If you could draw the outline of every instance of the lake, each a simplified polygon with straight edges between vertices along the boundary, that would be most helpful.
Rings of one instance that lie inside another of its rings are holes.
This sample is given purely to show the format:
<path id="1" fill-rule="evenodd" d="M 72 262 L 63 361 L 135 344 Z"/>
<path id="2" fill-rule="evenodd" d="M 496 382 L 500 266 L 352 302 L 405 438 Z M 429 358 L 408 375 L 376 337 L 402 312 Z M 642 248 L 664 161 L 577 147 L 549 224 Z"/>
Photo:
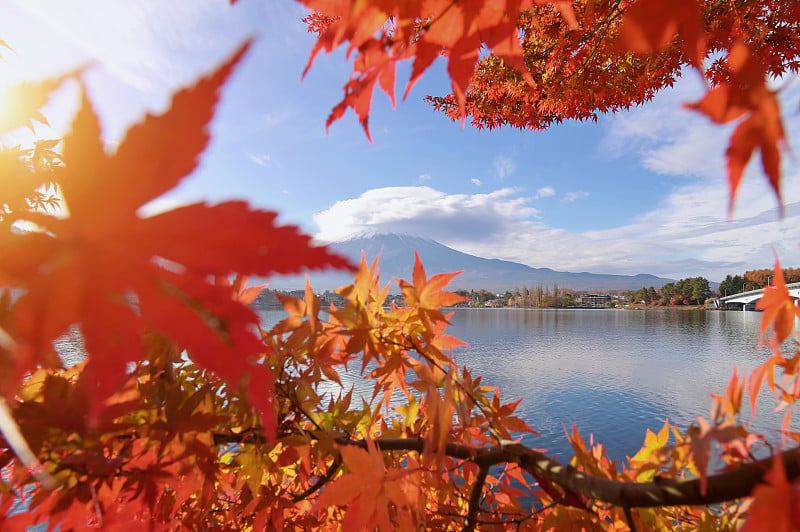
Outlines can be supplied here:
<path id="1" fill-rule="evenodd" d="M 457 364 L 470 368 L 474 375 L 483 375 L 485 384 L 499 387 L 503 402 L 523 399 L 516 413 L 542 436 L 526 435 L 524 443 L 562 457 L 572 455 L 562 426 L 571 428 L 573 421 L 586 440 L 591 433 L 608 448 L 611 459 L 622 459 L 635 453 L 642 444 L 646 429 L 659 430 L 666 418 L 684 428 L 698 416 L 709 417 L 711 402 L 708 394 L 723 392 L 735 367 L 748 373 L 767 358 L 767 351 L 759 351 L 759 325 L 762 314 L 757 312 L 679 310 L 675 309 L 641 310 L 562 309 L 455 309 L 447 332 L 471 344 L 453 352 Z M 760 400 L 756 427 L 766 431 L 780 426 L 782 414 L 772 414 L 772 398 L 766 394 Z M 371 393 L 371 386 L 361 380 L 357 365 L 343 381 L 362 393 Z M 266 325 L 274 323 L 284 315 L 279 311 L 260 311 Z"/>

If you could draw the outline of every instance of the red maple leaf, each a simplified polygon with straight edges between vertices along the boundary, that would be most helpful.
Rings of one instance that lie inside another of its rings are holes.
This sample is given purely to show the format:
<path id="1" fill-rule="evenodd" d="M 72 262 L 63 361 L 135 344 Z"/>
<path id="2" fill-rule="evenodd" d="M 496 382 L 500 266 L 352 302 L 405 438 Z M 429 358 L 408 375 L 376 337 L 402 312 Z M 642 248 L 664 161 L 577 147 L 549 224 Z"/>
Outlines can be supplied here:
<path id="1" fill-rule="evenodd" d="M 372 3 L 359 0 L 298 0 L 317 13 L 305 19 L 311 31 L 320 32 L 304 72 L 308 71 L 320 51 L 330 52 L 348 42 L 347 54 L 356 53 L 351 76 L 344 88 L 345 96 L 333 109 L 326 122 L 326 128 L 343 116 L 349 107 L 355 111 L 369 138 L 368 119 L 372 97 L 377 84 L 395 104 L 394 89 L 397 62 L 414 58 L 412 72 L 405 91 L 406 96 L 414 84 L 440 55 L 448 57 L 448 72 L 459 103 L 461 118 L 465 116 L 465 95 L 481 53 L 487 49 L 519 70 L 526 81 L 533 82 L 524 61 L 522 47 L 516 25 L 520 12 L 532 6 L 531 0 L 461 0 L 393 1 Z M 574 21 L 571 7 L 558 0 L 555 7 Z"/>
<path id="2" fill-rule="evenodd" d="M 215 72 L 174 95 L 170 109 L 160 116 L 149 116 L 129 130 L 114 155 L 104 151 L 98 118 L 85 96 L 64 143 L 63 166 L 56 174 L 69 215 L 64 220 L 34 212 L 25 216 L 41 230 L 20 234 L 0 234 L 0 280 L 27 290 L 14 305 L 13 334 L 18 344 L 13 379 L 5 394 L 13 394 L 23 375 L 47 359 L 53 341 L 73 323 L 80 323 L 89 357 L 86 380 L 93 419 L 125 377 L 127 363 L 145 358 L 141 334 L 147 329 L 161 331 L 186 350 L 194 361 L 225 379 L 233 388 L 247 383 L 249 401 L 259 410 L 268 433 L 274 429 L 270 371 L 257 361 L 266 349 L 257 334 L 258 315 L 231 296 L 231 287 L 214 284 L 215 277 L 235 274 L 266 276 L 271 274 L 298 272 L 301 268 L 350 267 L 346 260 L 310 244 L 310 239 L 291 226 L 276 226 L 276 213 L 252 210 L 243 202 L 229 202 L 216 205 L 193 204 L 145 218 L 138 216 L 139 208 L 169 190 L 192 172 L 210 137 L 207 129 L 222 86 L 249 46 L 245 44 Z"/>
<path id="3" fill-rule="evenodd" d="M 614 46 L 619 50 L 647 54 L 659 51 L 669 46 L 677 35 L 682 36 L 684 53 L 688 61 L 697 68 L 701 68 L 706 49 L 701 6 L 698 0 L 672 0 L 668 3 L 661 0 L 638 0 L 626 9 L 618 39 Z"/>
<path id="4" fill-rule="evenodd" d="M 435 21 L 423 35 L 421 41 L 438 46 L 439 51 L 444 49 L 448 58 L 448 72 L 452 81 L 452 87 L 458 101 L 461 118 L 465 117 L 466 93 L 484 45 L 496 55 L 515 67 L 530 83 L 532 79 L 523 58 L 523 51 L 516 27 L 517 18 L 523 3 L 527 8 L 531 2 L 512 1 L 504 3 L 481 0 L 470 0 L 456 3 L 440 2 L 440 11 Z M 420 65 L 415 64 L 415 71 L 419 71 L 422 65 L 429 65 L 432 61 L 429 57 L 421 58 Z M 435 48 L 429 47 L 421 49 L 428 57 Z"/>

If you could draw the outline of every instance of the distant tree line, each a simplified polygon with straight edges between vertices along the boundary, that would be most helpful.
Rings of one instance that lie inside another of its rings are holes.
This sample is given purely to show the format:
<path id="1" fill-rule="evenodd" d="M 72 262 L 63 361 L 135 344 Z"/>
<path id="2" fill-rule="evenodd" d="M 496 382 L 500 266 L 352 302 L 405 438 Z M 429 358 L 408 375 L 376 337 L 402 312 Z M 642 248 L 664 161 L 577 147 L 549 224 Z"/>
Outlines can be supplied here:
<path id="1" fill-rule="evenodd" d="M 709 281 L 702 277 L 693 277 L 666 284 L 659 289 L 652 286 L 627 293 L 626 296 L 631 303 L 656 306 L 673 305 L 697 305 L 703 303 L 715 293 L 709 288 Z M 774 270 L 768 268 L 747 271 L 743 274 L 727 275 L 720 284 L 715 295 L 726 296 L 763 288 L 770 284 L 774 276 Z M 786 283 L 800 282 L 800 268 L 784 268 L 783 272 Z"/>
<path id="2" fill-rule="evenodd" d="M 289 296 L 301 299 L 305 298 L 305 290 L 283 290 L 263 289 L 257 297 L 251 304 L 252 307 L 263 310 L 283 310 L 284 308 L 278 296 Z M 332 303 L 341 309 L 346 304 L 347 300 L 334 291 L 327 290 L 316 294 L 323 308 L 328 308 Z M 403 305 L 403 298 L 401 294 L 388 294 L 385 300 L 385 305 L 395 304 L 399 305 Z"/>
<path id="3" fill-rule="evenodd" d="M 457 306 L 474 307 L 560 308 L 579 306 L 580 291 L 559 287 L 556 282 L 550 287 L 539 283 L 534 286 L 526 286 L 503 292 L 494 292 L 484 289 L 459 290 L 455 292 L 469 300 Z M 603 293 L 615 294 L 622 300 L 635 305 L 664 306 L 701 305 L 715 294 L 710 288 L 710 282 L 705 277 L 691 277 L 668 283 L 659 288 L 653 286 L 640 288 L 634 291 L 599 291 Z M 774 270 L 766 268 L 747 271 L 741 275 L 727 275 L 720 285 L 717 293 L 720 297 L 762 288 L 770 283 L 774 274 Z M 303 290 L 289 291 L 263 290 L 252 306 L 263 308 L 283 308 L 276 294 L 290 295 L 303 298 Z M 800 282 L 800 268 L 784 268 L 783 272 L 786 283 Z M 333 292 L 326 292 L 318 295 L 324 305 L 341 303 L 341 297 Z M 397 304 L 402 304 L 402 296 L 390 296 L 391 301 Z M 612 299 L 608 306 L 616 306 L 617 300 Z"/>
<path id="4" fill-rule="evenodd" d="M 747 291 L 760 289 L 769 285 L 774 277 L 774 270 L 766 268 L 762 269 L 746 271 L 743 275 L 727 275 L 724 280 L 720 283 L 719 290 L 719 295 L 723 296 L 735 294 Z M 784 268 L 783 273 L 786 283 L 800 282 L 800 268 Z"/>
<path id="5" fill-rule="evenodd" d="M 532 287 L 525 286 L 500 293 L 492 292 L 483 289 L 477 290 L 458 290 L 455 292 L 469 300 L 460 306 L 480 307 L 508 307 L 531 308 L 565 308 L 577 305 L 578 293 L 570 289 L 560 288 L 556 282 L 550 287 L 539 283 Z"/>
<path id="6" fill-rule="evenodd" d="M 659 289 L 653 287 L 643 288 L 627 293 L 627 299 L 634 304 L 642 304 L 654 306 L 665 306 L 698 305 L 702 304 L 713 294 L 707 279 L 703 277 L 693 277 L 665 284 Z"/>

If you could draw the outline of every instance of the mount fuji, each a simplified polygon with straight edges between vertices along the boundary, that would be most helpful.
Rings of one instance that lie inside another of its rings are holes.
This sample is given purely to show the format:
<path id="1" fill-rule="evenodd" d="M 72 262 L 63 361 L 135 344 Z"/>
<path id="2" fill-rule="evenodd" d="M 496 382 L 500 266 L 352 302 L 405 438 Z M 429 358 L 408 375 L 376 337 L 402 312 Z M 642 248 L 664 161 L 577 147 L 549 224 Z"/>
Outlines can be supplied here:
<path id="1" fill-rule="evenodd" d="M 674 280 L 647 274 L 632 275 L 620 275 L 564 272 L 546 268 L 536 268 L 510 261 L 482 258 L 455 250 L 433 240 L 415 236 L 392 233 L 388 234 L 358 235 L 347 240 L 330 244 L 332 250 L 351 259 L 357 265 L 363 252 L 369 263 L 380 255 L 378 266 L 383 284 L 395 278 L 411 280 L 414 262 L 414 251 L 418 253 L 429 277 L 437 273 L 464 271 L 449 284 L 449 289 L 485 289 L 496 292 L 538 285 L 551 286 L 556 282 L 559 287 L 582 291 L 629 290 L 652 286 L 659 287 Z M 354 277 L 349 272 L 309 272 L 311 284 L 315 291 L 331 290 L 340 286 L 352 283 Z M 270 289 L 291 290 L 303 288 L 305 284 L 305 274 L 270 278 Z M 399 292 L 394 282 L 391 292 Z"/>

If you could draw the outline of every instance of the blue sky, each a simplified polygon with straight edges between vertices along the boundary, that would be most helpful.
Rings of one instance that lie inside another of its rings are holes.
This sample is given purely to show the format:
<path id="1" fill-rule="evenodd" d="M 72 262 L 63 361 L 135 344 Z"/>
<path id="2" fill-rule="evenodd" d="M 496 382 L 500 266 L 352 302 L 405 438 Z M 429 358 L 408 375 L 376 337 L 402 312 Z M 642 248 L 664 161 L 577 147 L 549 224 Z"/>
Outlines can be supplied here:
<path id="1" fill-rule="evenodd" d="M 676 87 L 644 107 L 592 123 L 560 125 L 544 132 L 480 131 L 448 121 L 423 101 L 426 94 L 444 94 L 449 86 L 441 60 L 394 110 L 384 94 L 375 94 L 370 123 L 374 143 L 370 145 L 352 112 L 325 132 L 325 117 L 339 100 L 350 70 L 342 53 L 319 57 L 304 81 L 300 78 L 314 40 L 300 20 L 306 12 L 293 0 L 241 0 L 233 7 L 225 0 L 124 1 L 3 0 L 0 35 L 16 52 L 1 52 L 0 83 L 43 76 L 85 64 L 90 95 L 102 117 L 104 136 L 111 151 L 128 126 L 147 112 L 162 112 L 172 92 L 213 68 L 250 34 L 257 38 L 256 44 L 225 90 L 212 130 L 214 137 L 197 173 L 166 197 L 147 207 L 149 213 L 181 203 L 246 198 L 256 207 L 280 211 L 282 222 L 296 224 L 325 242 L 362 232 L 406 232 L 428 237 L 465 252 L 561 270 L 627 274 L 650 273 L 675 278 L 701 275 L 718 282 L 725 274 L 772 266 L 775 250 L 784 266 L 800 266 L 800 167 L 795 156 L 787 153 L 783 182 L 786 217 L 779 221 L 776 201 L 755 163 L 749 168 L 732 219 L 727 218 L 728 195 L 723 156 L 730 128 L 715 127 L 698 115 L 681 109 L 681 102 L 697 100 L 704 90 L 697 74 L 689 71 Z M 46 111 L 54 130 L 38 130 L 40 137 L 64 134 L 77 98 L 76 87 L 66 87 Z M 800 89 L 796 80 L 781 80 L 783 109 L 790 146 L 800 133 L 797 111 Z M 403 65 L 398 73 L 398 94 L 402 94 L 409 67 Z M 29 141 L 22 130 L 3 140 L 8 144 Z"/>

